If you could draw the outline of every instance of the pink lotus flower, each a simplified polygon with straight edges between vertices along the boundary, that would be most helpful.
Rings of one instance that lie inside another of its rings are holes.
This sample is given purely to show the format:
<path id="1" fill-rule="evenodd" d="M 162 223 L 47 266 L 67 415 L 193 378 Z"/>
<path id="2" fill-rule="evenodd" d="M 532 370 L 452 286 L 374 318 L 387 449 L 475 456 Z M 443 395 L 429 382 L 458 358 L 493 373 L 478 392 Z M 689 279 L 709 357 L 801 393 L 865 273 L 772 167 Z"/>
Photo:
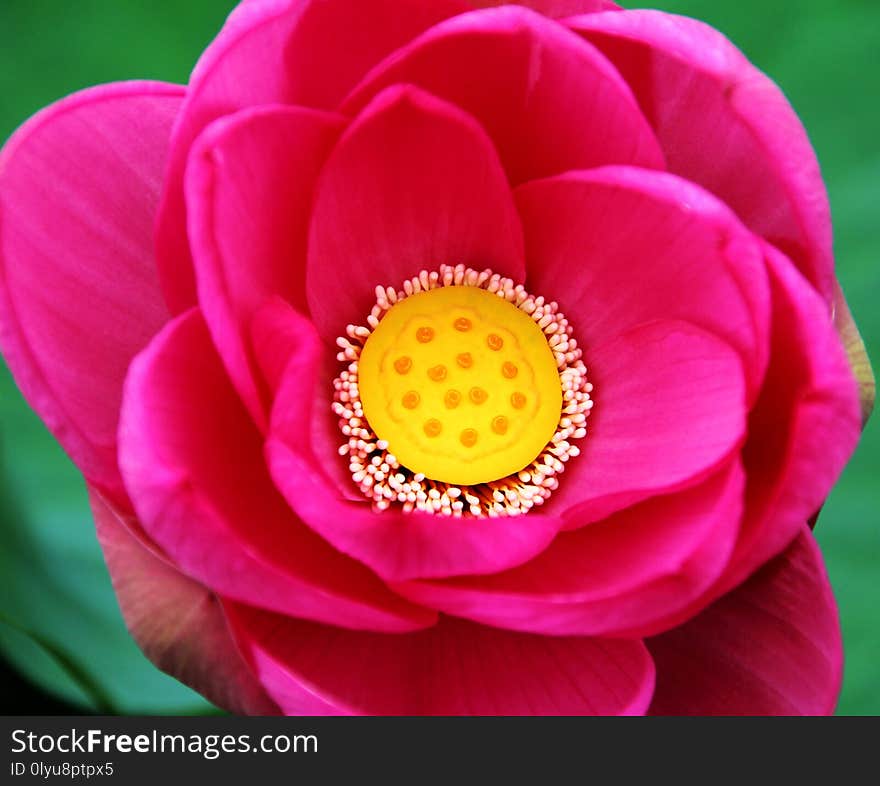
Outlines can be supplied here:
<path id="1" fill-rule="evenodd" d="M 857 363 L 867 399 L 870 371 L 834 276 L 828 204 L 813 150 L 783 95 L 717 32 L 696 21 L 652 11 L 622 11 L 606 0 L 529 0 L 516 6 L 478 0 L 248 0 L 239 7 L 197 65 L 188 87 L 132 81 L 85 90 L 45 110 L 19 129 L 0 157 L 0 344 L 20 386 L 89 483 L 99 536 L 128 627 L 152 661 L 222 706 L 241 713 L 495 714 L 824 713 L 834 709 L 842 663 L 838 615 L 809 525 L 857 442 L 860 424 Z"/>

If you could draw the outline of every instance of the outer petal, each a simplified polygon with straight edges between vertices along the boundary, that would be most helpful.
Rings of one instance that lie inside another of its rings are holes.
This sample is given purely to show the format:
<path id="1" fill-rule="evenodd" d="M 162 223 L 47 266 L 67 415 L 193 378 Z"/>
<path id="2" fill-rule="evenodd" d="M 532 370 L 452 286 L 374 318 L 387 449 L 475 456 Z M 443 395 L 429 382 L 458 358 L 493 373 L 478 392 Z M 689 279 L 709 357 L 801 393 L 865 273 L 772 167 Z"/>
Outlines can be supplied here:
<path id="1" fill-rule="evenodd" d="M 606 340 L 648 319 L 684 319 L 719 335 L 740 352 L 744 362 L 750 403 L 756 398 L 766 366 L 769 329 L 769 293 L 760 244 L 716 197 L 676 176 L 629 167 L 608 167 L 588 172 L 574 172 L 521 186 L 515 193 L 525 229 L 530 289 L 558 300 L 575 329 L 578 341 L 587 347 Z"/>
<path id="2" fill-rule="evenodd" d="M 327 378 L 323 389 L 319 384 L 323 345 L 306 320 L 288 311 L 301 324 L 299 331 L 286 330 L 291 355 L 275 400 L 266 451 L 273 479 L 299 517 L 339 550 L 367 564 L 386 580 L 393 580 L 493 572 L 526 562 L 546 547 L 561 527 L 560 519 L 535 512 L 523 517 L 451 520 L 441 516 L 388 510 L 375 514 L 366 500 L 356 501 L 345 498 L 330 476 L 346 463 L 332 447 L 338 443 L 316 438 L 314 422 L 329 410 L 332 392 Z"/>
<path id="3" fill-rule="evenodd" d="M 641 714 L 649 702 L 653 686 L 653 665 L 640 641 L 619 641 L 584 638 L 558 638 L 503 632 L 446 617 L 428 631 L 400 636 L 346 632 L 329 627 L 283 618 L 236 605 L 228 610 L 239 641 L 260 681 L 286 714 L 455 715 L 584 715 Z"/>
<path id="4" fill-rule="evenodd" d="M 309 309 L 321 335 L 330 341 L 343 333 L 348 323 L 362 324 L 374 304 L 376 285 L 400 287 L 404 280 L 441 263 L 468 263 L 478 268 L 489 267 L 516 280 L 524 280 L 522 233 L 510 191 L 491 141 L 473 118 L 448 104 L 409 86 L 396 86 L 378 96 L 347 131 L 329 159 L 316 195 L 310 238 L 306 281 Z"/>
<path id="5" fill-rule="evenodd" d="M 342 117 L 304 108 L 271 106 L 249 109 L 214 122 L 199 138 L 190 156 L 186 179 L 190 242 L 195 262 L 201 308 L 217 348 L 238 391 L 258 425 L 266 427 L 269 403 L 249 342 L 250 321 L 259 306 L 272 295 L 280 295 L 305 312 L 305 266 L 308 229 L 315 184 L 326 157 L 343 125 Z"/>
<path id="6" fill-rule="evenodd" d="M 487 8 L 510 4 L 521 5 L 532 9 L 552 18 L 560 18 L 580 14 L 619 9 L 618 5 L 610 0 L 509 0 L 469 0 L 470 4 L 476 8 Z"/>
<path id="7" fill-rule="evenodd" d="M 495 575 L 395 585 L 397 590 L 415 602 L 482 623 L 510 629 L 556 635 L 616 635 L 647 631 L 674 611 L 693 603 L 723 571 L 734 545 L 743 506 L 744 473 L 736 461 L 696 488 L 665 497 L 657 497 L 572 533 L 561 534 L 543 553 L 521 567 Z"/>
<path id="8" fill-rule="evenodd" d="M 241 4 L 200 60 L 193 73 L 184 110 L 176 127 L 157 232 L 157 247 L 163 290 L 174 313 L 196 304 L 196 289 L 189 249 L 186 242 L 186 211 L 183 188 L 184 172 L 191 144 L 208 124 L 219 117 L 250 106 L 277 103 L 299 104 L 326 109 L 333 108 L 358 79 L 379 60 L 435 23 L 470 7 L 461 0 L 306 0 L 259 0 Z"/>
<path id="9" fill-rule="evenodd" d="M 120 434 L 120 459 L 127 486 L 144 528 L 181 570 L 223 595 L 285 613 L 354 628 L 404 631 L 432 624 L 436 616 L 395 596 L 364 567 L 338 553 L 296 519 L 272 485 L 262 458 L 262 441 L 224 375 L 201 316 L 195 310 L 174 320 L 133 364 L 126 386 Z"/>
<path id="10" fill-rule="evenodd" d="M 829 308 L 832 300 L 834 279 L 830 213 L 825 189 L 816 158 L 803 127 L 779 88 L 758 70 L 721 34 L 701 22 L 656 11 L 643 10 L 582 16 L 567 22 L 607 55 L 627 80 L 662 144 L 670 170 L 703 185 L 730 205 L 750 228 L 786 252 L 823 296 Z"/>
<path id="11" fill-rule="evenodd" d="M 301 392 L 304 397 L 296 406 L 308 419 L 308 426 L 298 437 L 309 442 L 303 448 L 317 463 L 332 482 L 337 495 L 360 502 L 364 499 L 353 482 L 346 462 L 339 457 L 338 448 L 342 440 L 337 416 L 330 408 L 330 381 L 339 374 L 340 364 L 336 357 L 337 348 L 323 344 L 314 348 L 316 363 L 316 379 L 309 378 L 305 382 L 312 387 Z M 310 342 L 316 335 L 312 324 L 284 300 L 276 297 L 269 300 L 256 314 L 251 325 L 251 339 L 259 366 L 274 398 L 284 382 L 287 365 L 303 344 L 305 336 Z"/>
<path id="12" fill-rule="evenodd" d="M 858 387 L 831 318 L 824 303 L 784 256 L 771 247 L 766 248 L 773 300 L 773 325 L 770 366 L 764 388 L 749 418 L 749 438 L 742 452 L 749 478 L 744 528 L 728 573 L 716 593 L 735 586 L 758 567 L 783 550 L 800 531 L 801 525 L 819 510 L 857 444 L 861 425 Z"/>
<path id="13" fill-rule="evenodd" d="M 658 321 L 639 326 L 602 345 L 588 349 L 584 357 L 594 383 L 594 404 L 579 457 L 568 465 L 559 487 L 545 507 L 564 516 L 568 528 L 585 525 L 648 497 L 691 485 L 718 467 L 739 447 L 745 435 L 746 407 L 741 365 L 736 353 L 720 339 L 684 322 Z"/>
<path id="14" fill-rule="evenodd" d="M 98 535 L 124 619 L 133 637 L 147 656 L 157 667 L 193 688 L 217 705 L 234 713 L 253 715 L 278 714 L 279 709 L 267 695 L 243 660 L 230 634 L 221 605 L 211 592 L 180 573 L 146 548 L 128 531 L 124 517 L 93 489 L 90 498 Z"/>
<path id="15" fill-rule="evenodd" d="M 345 101 L 342 111 L 357 112 L 380 90 L 394 83 L 411 83 L 457 105 L 478 119 L 496 144 L 508 176 L 514 184 L 576 168 L 588 168 L 605 164 L 632 164 L 652 168 L 664 168 L 663 155 L 627 84 L 603 56 L 561 25 L 516 5 L 465 14 L 436 26 L 377 66 Z"/>
<path id="16" fill-rule="evenodd" d="M 152 247 L 152 227 L 171 126 L 182 102 L 183 88 L 160 83 L 134 82 L 102 86 L 75 94 L 39 113 L 15 134 L 0 155 L 0 346 L 25 396 L 87 478 L 117 500 L 125 497 L 116 463 L 116 431 L 123 380 L 130 360 L 168 318 L 156 280 Z"/>
<path id="17" fill-rule="evenodd" d="M 830 714 L 833 710 L 840 687 L 843 656 L 837 612 L 820 553 L 811 534 L 804 525 L 795 541 L 787 551 L 744 584 L 685 625 L 647 642 L 657 667 L 657 689 L 651 709 L 652 714 L 725 715 L 741 714 L 796 715 Z"/>
<path id="18" fill-rule="evenodd" d="M 784 551 L 821 506 L 858 441 L 860 418 L 858 390 L 844 351 L 823 301 L 783 255 L 768 245 L 766 252 L 773 299 L 773 323 L 770 365 L 764 388 L 749 417 L 748 438 L 742 454 L 748 477 L 742 530 L 727 570 L 700 600 L 667 619 L 661 627 L 668 629 L 685 622 L 709 601 L 715 600 L 731 590 L 768 561 Z"/>

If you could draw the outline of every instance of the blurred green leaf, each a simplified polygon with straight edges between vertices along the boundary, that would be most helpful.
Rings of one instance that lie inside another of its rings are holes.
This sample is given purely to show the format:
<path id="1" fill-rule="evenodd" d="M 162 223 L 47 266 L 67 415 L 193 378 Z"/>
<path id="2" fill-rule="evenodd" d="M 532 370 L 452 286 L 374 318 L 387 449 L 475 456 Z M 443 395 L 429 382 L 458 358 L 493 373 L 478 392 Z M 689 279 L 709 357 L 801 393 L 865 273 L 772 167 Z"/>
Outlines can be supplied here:
<path id="1" fill-rule="evenodd" d="M 24 629 L 0 612 L 0 625 L 10 629 L 37 647 L 44 655 L 48 656 L 63 676 L 64 684 L 68 680 L 82 692 L 85 702 L 89 704 L 100 714 L 119 714 L 101 687 L 82 666 L 77 659 L 40 635 Z M 43 668 L 55 677 L 58 673 L 47 664 Z M 7 649 L 14 649 L 14 645 L 7 645 Z"/>

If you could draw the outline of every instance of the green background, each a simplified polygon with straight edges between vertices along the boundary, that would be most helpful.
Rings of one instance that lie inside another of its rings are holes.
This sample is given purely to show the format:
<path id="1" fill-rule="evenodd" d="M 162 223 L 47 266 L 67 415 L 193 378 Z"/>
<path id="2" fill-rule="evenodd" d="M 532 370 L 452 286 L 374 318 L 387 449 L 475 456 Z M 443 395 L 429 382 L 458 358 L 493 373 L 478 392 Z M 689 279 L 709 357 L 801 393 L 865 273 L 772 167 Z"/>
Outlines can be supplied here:
<path id="1" fill-rule="evenodd" d="M 6 367 L 0 364 L 0 651 L 26 675 L 55 694 L 81 706 L 106 712 L 173 713 L 211 712 L 211 707 L 193 692 L 154 669 L 132 643 L 122 623 L 94 535 L 81 478 L 18 394 Z M 803 120 L 816 147 L 829 189 L 835 224 L 838 273 L 872 357 L 880 355 L 880 150 L 880 2 L 871 0 L 663 0 L 656 7 L 700 18 L 723 31 L 762 69 L 781 85 Z M 102 82 L 139 77 L 184 82 L 195 60 L 215 34 L 234 2 L 227 0 L 0 0 L 0 141 L 38 109 L 72 91 Z M 880 528 L 877 523 L 876 473 L 880 464 L 880 427 L 875 417 L 823 513 L 817 530 L 841 611 L 847 661 L 839 714 L 880 714 Z"/>

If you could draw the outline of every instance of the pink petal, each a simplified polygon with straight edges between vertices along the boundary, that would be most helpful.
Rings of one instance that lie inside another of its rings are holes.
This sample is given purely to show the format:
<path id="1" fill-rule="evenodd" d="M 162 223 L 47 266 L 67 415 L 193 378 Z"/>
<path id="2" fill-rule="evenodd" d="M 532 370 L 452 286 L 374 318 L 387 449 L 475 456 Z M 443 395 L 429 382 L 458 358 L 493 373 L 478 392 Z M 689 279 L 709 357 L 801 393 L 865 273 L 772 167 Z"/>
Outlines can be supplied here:
<path id="1" fill-rule="evenodd" d="M 720 336 L 740 352 L 744 363 L 750 403 L 756 398 L 766 368 L 769 327 L 769 293 L 760 244 L 722 203 L 700 188 L 673 175 L 626 167 L 608 167 L 588 172 L 574 172 L 521 186 L 515 191 L 525 233 L 531 291 L 558 300 L 581 345 L 588 347 L 607 340 L 643 321 L 653 319 L 684 319 Z"/>
<path id="2" fill-rule="evenodd" d="M 785 548 L 823 504 L 857 444 L 861 425 L 858 387 L 827 306 L 783 254 L 768 246 L 766 250 L 773 300 L 773 327 L 770 365 L 764 388 L 750 417 L 743 457 L 749 478 L 744 526 L 730 569 L 716 592 L 727 591 Z"/>
<path id="3" fill-rule="evenodd" d="M 419 633 L 400 635 L 357 633 L 280 617 L 236 605 L 228 610 L 237 638 L 264 687 L 286 714 L 453 715 L 594 715 L 643 714 L 653 690 L 653 666 L 641 641 L 605 640 L 582 637 L 548 637 L 499 631 L 452 618 L 442 618 L 437 626 Z"/>
<path id="4" fill-rule="evenodd" d="M 659 138 L 670 170 L 705 186 L 732 207 L 750 228 L 785 251 L 830 304 L 834 281 L 830 215 L 826 192 L 816 158 L 802 125 L 781 91 L 716 30 L 695 20 L 647 10 L 594 14 L 566 21 L 600 49 L 615 64 L 633 90 L 640 105 Z"/>
<path id="5" fill-rule="evenodd" d="M 415 602 L 481 623 L 515 630 L 554 635 L 637 635 L 697 599 L 722 572 L 733 549 L 743 506 L 744 473 L 736 461 L 694 489 L 667 496 L 659 496 L 576 531 L 560 535 L 542 554 L 519 568 L 489 576 L 397 584 L 393 588 Z"/>
<path id="6" fill-rule="evenodd" d="M 572 169 L 619 163 L 662 169 L 664 157 L 628 86 L 598 51 L 557 23 L 517 5 L 468 13 L 437 25 L 378 65 L 346 100 L 342 111 L 356 112 L 382 89 L 396 83 L 412 83 L 467 110 L 484 126 L 495 143 L 509 177 L 514 184 Z"/>
<path id="7" fill-rule="evenodd" d="M 299 517 L 336 548 L 366 564 L 387 581 L 477 573 L 491 573 L 521 564 L 544 550 L 562 525 L 558 518 L 532 512 L 524 517 L 452 520 L 445 517 L 418 513 L 405 513 L 395 508 L 375 513 L 365 499 L 355 502 L 343 495 L 336 482 L 347 461 L 336 453 L 335 446 L 344 441 L 340 433 L 335 442 L 318 438 L 315 422 L 330 410 L 332 387 L 321 358 L 324 348 L 314 330 L 302 317 L 299 331 L 288 329 L 285 335 L 291 354 L 275 400 L 266 452 L 273 479 Z"/>
<path id="8" fill-rule="evenodd" d="M 746 408 L 741 366 L 738 355 L 721 339 L 685 322 L 657 321 L 641 325 L 604 344 L 586 349 L 585 358 L 594 386 L 594 406 L 587 425 L 587 434 L 581 444 L 581 455 L 570 461 L 546 510 L 563 515 L 567 528 L 579 527 L 659 493 L 666 493 L 694 484 L 720 466 L 739 447 L 745 434 Z"/>
<path id="9" fill-rule="evenodd" d="M 552 18 L 558 18 L 587 13 L 591 13 L 615 9 L 619 10 L 619 6 L 609 0 L 509 0 L 467 0 L 475 8 L 487 8 L 510 4 L 525 6 Z"/>
<path id="10" fill-rule="evenodd" d="M 308 227 L 315 184 L 324 160 L 342 128 L 342 117 L 298 107 L 271 106 L 244 110 L 214 122 L 198 139 L 189 158 L 186 182 L 190 242 L 194 257 L 201 307 L 216 346 L 239 393 L 258 424 L 265 429 L 269 405 L 248 340 L 250 319 L 267 298 L 279 294 L 305 312 L 305 268 Z"/>
<path id="11" fill-rule="evenodd" d="M 354 502 L 341 496 L 335 486 L 307 455 L 279 439 L 270 438 L 267 444 L 267 458 L 276 484 L 298 516 L 338 550 L 366 564 L 386 581 L 491 573 L 524 563 L 545 549 L 561 527 L 561 521 L 553 516 L 533 513 L 528 516 L 485 519 L 461 519 L 452 523 L 443 516 L 414 512 L 406 514 L 394 508 L 379 513 L 373 511 L 367 502 Z"/>
<path id="12" fill-rule="evenodd" d="M 331 382 L 339 373 L 341 366 L 336 357 L 337 348 L 320 343 L 312 323 L 283 299 L 276 297 L 266 302 L 256 313 L 251 324 L 251 340 L 259 366 L 274 398 L 284 382 L 287 365 L 305 343 L 314 342 L 314 347 L 307 352 L 308 363 L 314 362 L 316 371 L 309 370 L 307 382 L 311 387 L 302 391 L 304 397 L 311 395 L 310 399 L 303 398 L 296 406 L 297 410 L 304 410 L 309 420 L 308 425 L 303 427 L 301 438 L 308 438 L 309 442 L 305 449 L 334 484 L 336 493 L 351 500 L 363 502 L 364 498 L 353 482 L 346 462 L 339 457 L 338 448 L 343 440 L 338 423 L 338 416 L 332 412 L 329 402 L 331 398 Z M 312 374 L 324 384 L 313 384 Z"/>
<path id="13" fill-rule="evenodd" d="M 257 310 L 251 323 L 251 337 L 254 353 L 258 360 L 262 374 L 274 398 L 283 383 L 285 368 L 301 342 L 301 332 L 314 333 L 314 328 L 309 319 L 280 297 L 272 297 Z M 330 355 L 336 365 L 335 349 L 326 348 L 324 354 Z M 326 390 L 322 392 L 326 400 Z"/>
<path id="14" fill-rule="evenodd" d="M 773 329 L 769 372 L 762 393 L 749 417 L 748 438 L 742 453 L 748 478 L 742 530 L 727 570 L 702 598 L 668 618 L 661 626 L 668 629 L 688 620 L 707 603 L 720 598 L 771 559 L 783 552 L 820 508 L 854 448 L 859 436 L 860 414 L 857 386 L 835 327 L 822 299 L 786 258 L 769 245 L 765 249 L 773 296 Z"/>
<path id="15" fill-rule="evenodd" d="M 191 144 L 208 124 L 220 117 L 250 106 L 281 103 L 332 109 L 372 65 L 435 23 L 470 7 L 462 0 L 307 0 L 270 0 L 242 3 L 200 59 L 192 75 L 183 113 L 175 129 L 172 154 L 167 174 L 157 235 L 157 248 L 163 290 L 174 314 L 196 304 L 196 286 L 189 249 L 186 240 L 186 207 L 184 201 L 184 173 Z"/>
<path id="16" fill-rule="evenodd" d="M 440 263 L 469 264 L 480 269 L 489 267 L 520 282 L 524 277 L 522 234 L 510 190 L 491 142 L 476 121 L 458 109 L 410 86 L 395 86 L 380 94 L 349 128 L 330 157 L 318 188 L 309 243 L 307 293 L 310 311 L 321 335 L 330 341 L 343 334 L 348 323 L 363 324 L 374 303 L 376 285 L 398 287 L 424 269 L 434 270 Z"/>
<path id="17" fill-rule="evenodd" d="M 274 488 L 262 459 L 262 439 L 228 382 L 200 314 L 194 310 L 175 319 L 134 362 L 127 382 L 120 429 L 120 461 L 126 484 L 144 528 L 182 571 L 222 595 L 284 613 L 359 629 L 410 630 L 434 623 L 434 615 L 395 596 L 366 569 L 335 551 L 296 519 Z"/>
<path id="18" fill-rule="evenodd" d="M 657 688 L 651 712 L 662 715 L 817 715 L 832 713 L 840 687 L 843 657 L 837 611 L 818 548 L 805 525 L 790 548 L 747 582 L 683 626 L 647 642 L 657 667 Z"/>
<path id="19" fill-rule="evenodd" d="M 23 126 L 3 148 L 0 165 L 0 346 L 24 395 L 87 478 L 120 503 L 125 496 L 116 463 L 116 431 L 123 379 L 130 360 L 167 319 L 155 274 L 152 246 L 152 228 L 171 127 L 182 101 L 183 88 L 160 83 L 130 82 L 102 86 L 75 94 L 42 111 Z"/>
<path id="20" fill-rule="evenodd" d="M 279 709 L 267 695 L 242 658 L 229 632 L 225 616 L 217 597 L 204 587 L 181 574 L 165 561 L 149 551 L 129 532 L 127 519 L 95 490 L 90 490 L 90 500 L 98 534 L 121 611 L 130 632 L 145 654 L 157 667 L 198 691 L 215 704 L 233 713 L 256 715 L 279 714 Z"/>

